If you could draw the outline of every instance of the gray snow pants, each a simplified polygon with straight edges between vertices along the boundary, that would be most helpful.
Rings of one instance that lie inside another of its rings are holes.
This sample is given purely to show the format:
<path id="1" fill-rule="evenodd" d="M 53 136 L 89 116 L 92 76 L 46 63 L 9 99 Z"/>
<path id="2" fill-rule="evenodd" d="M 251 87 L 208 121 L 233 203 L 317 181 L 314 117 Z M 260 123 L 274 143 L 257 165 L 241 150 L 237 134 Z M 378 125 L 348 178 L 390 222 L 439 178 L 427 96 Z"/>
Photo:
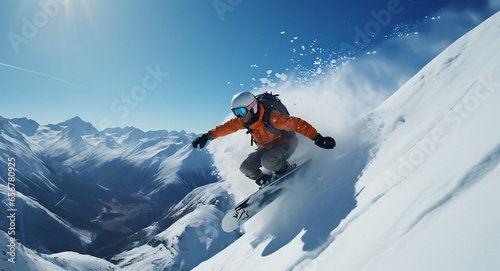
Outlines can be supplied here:
<path id="1" fill-rule="evenodd" d="M 274 172 L 282 170 L 286 167 L 287 159 L 294 153 L 295 149 L 289 143 L 285 143 L 268 150 L 261 148 L 257 148 L 254 152 L 250 153 L 246 159 L 242 163 L 240 167 L 240 171 L 247 177 L 254 180 L 257 180 L 261 178 L 263 174 L 262 170 L 259 168 L 263 167 L 268 169 Z"/>

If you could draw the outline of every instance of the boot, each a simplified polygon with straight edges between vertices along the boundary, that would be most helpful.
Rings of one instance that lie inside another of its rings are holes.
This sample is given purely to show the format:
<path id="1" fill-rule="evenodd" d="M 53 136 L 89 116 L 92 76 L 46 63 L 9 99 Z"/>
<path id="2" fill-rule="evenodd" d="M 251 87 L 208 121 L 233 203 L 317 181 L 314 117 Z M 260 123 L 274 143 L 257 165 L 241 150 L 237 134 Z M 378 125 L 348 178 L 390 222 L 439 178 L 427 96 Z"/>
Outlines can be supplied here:
<path id="1" fill-rule="evenodd" d="M 272 176 L 267 174 L 263 174 L 262 177 L 261 177 L 254 182 L 258 185 L 259 185 L 259 189 L 260 189 L 267 185 L 271 183 L 272 179 Z"/>
<path id="2" fill-rule="evenodd" d="M 293 170 L 296 166 L 295 164 L 291 164 L 287 161 L 285 166 L 284 168 L 280 170 L 275 172 L 275 178 L 276 180 L 282 177 L 288 173 L 289 172 Z"/>

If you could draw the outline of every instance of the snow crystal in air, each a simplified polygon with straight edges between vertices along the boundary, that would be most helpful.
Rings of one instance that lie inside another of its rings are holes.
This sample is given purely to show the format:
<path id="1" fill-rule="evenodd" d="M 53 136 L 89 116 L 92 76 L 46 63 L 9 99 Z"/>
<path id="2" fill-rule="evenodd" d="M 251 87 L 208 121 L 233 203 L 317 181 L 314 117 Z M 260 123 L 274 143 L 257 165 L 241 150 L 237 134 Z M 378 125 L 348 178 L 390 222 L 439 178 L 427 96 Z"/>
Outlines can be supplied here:
<path id="1" fill-rule="evenodd" d="M 283 73 L 279 74 L 281 73 L 276 73 L 275 76 L 283 81 L 286 81 L 287 79 L 287 75 Z"/>

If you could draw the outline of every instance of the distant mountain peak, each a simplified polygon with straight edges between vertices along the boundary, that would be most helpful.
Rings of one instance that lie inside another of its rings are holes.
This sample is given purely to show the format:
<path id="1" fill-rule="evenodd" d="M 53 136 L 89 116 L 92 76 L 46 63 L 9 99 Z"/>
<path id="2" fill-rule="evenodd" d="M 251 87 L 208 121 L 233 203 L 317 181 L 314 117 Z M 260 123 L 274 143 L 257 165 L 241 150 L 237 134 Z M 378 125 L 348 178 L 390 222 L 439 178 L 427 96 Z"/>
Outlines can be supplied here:
<path id="1" fill-rule="evenodd" d="M 21 118 L 15 118 L 10 120 L 11 123 L 15 125 L 19 126 L 19 131 L 28 136 L 30 136 L 34 135 L 37 130 L 39 126 L 39 124 L 35 121 L 31 119 L 25 118 L 27 117 L 23 117 Z"/>
<path id="2" fill-rule="evenodd" d="M 77 125 L 89 125 L 93 126 L 88 122 L 86 122 L 79 117 L 80 116 L 76 116 L 72 118 L 60 123 L 56 124 L 57 125 L 70 125 L 68 124 Z"/>
<path id="3" fill-rule="evenodd" d="M 81 135 L 87 135 L 96 134 L 100 133 L 92 124 L 83 120 L 78 116 L 76 116 L 72 118 L 60 123 L 56 124 L 52 124 L 46 125 L 51 129 L 60 131 L 63 130 L 67 130 L 68 132 L 75 133 Z"/>

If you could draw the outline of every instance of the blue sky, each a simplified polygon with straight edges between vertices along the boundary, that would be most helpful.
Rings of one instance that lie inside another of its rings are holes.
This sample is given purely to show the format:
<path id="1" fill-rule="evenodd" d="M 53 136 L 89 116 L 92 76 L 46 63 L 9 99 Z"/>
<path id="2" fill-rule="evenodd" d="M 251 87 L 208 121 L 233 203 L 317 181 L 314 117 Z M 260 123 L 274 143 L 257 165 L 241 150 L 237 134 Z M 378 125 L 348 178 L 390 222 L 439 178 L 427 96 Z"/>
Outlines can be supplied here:
<path id="1" fill-rule="evenodd" d="M 261 77 L 281 82 L 274 74 L 286 74 L 289 81 L 303 71 L 314 69 L 344 55 L 347 48 L 354 48 L 355 61 L 369 57 L 365 52 L 378 51 L 378 56 L 374 60 L 403 67 L 402 72 L 410 74 L 414 73 L 454 40 L 500 9 L 499 0 L 426 0 L 422 1 L 398 0 L 277 1 L 221 0 L 200 1 L 184 0 L 103 1 L 93 0 L 5 0 L 0 3 L 0 87 L 2 92 L 0 115 L 8 118 L 28 117 L 42 124 L 58 123 L 78 115 L 98 128 L 134 126 L 144 130 L 183 130 L 200 133 L 220 124 L 229 113 L 231 96 L 240 91 L 253 90 L 262 86 Z M 423 50 L 409 50 L 410 45 L 421 45 Z M 412 34 L 412 44 L 406 40 Z M 387 84 L 394 85 L 388 77 Z"/>

